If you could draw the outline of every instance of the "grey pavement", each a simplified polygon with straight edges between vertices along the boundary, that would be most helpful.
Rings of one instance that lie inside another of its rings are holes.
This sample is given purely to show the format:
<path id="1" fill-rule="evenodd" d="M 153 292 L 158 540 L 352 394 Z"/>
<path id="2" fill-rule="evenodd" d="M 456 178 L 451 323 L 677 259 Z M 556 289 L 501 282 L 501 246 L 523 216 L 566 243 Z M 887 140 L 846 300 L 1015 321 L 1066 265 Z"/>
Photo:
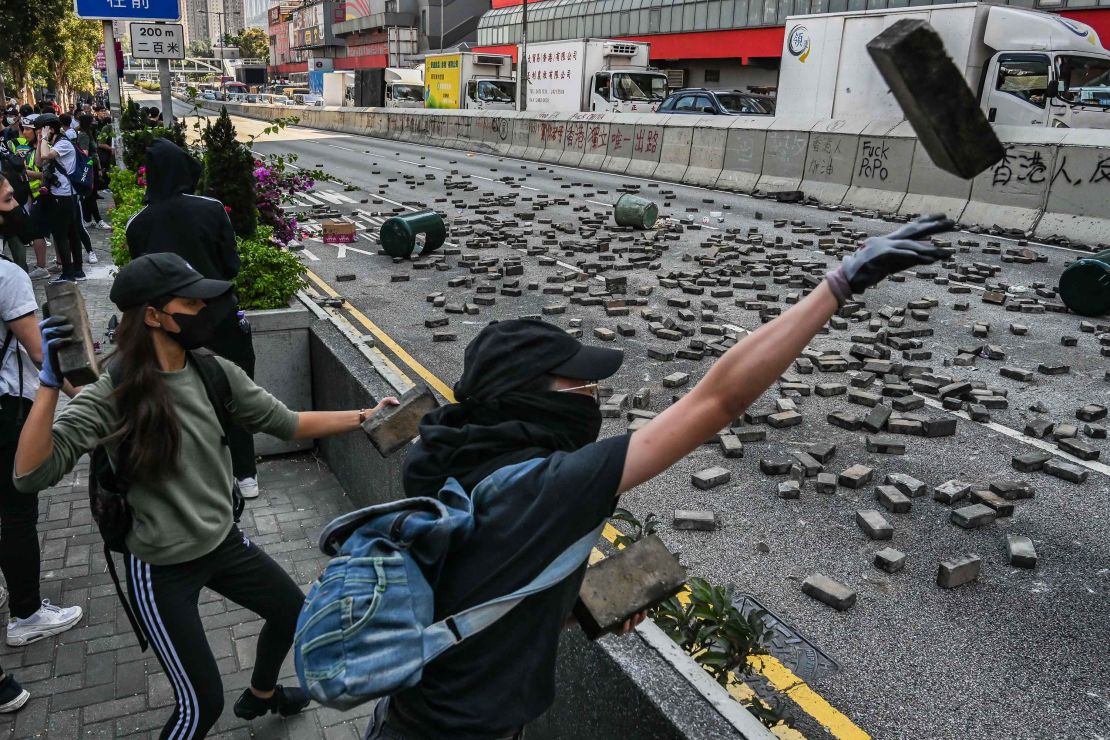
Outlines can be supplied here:
<path id="1" fill-rule="evenodd" d="M 88 507 L 87 458 L 58 486 L 39 493 L 42 558 L 42 596 L 57 604 L 82 606 L 86 615 L 76 628 L 18 649 L 0 643 L 0 664 L 31 693 L 31 699 L 18 713 L 0 715 L 0 738 L 156 738 L 172 709 L 173 691 L 153 652 L 141 652 L 106 569 L 101 540 Z M 327 560 L 315 546 L 320 526 L 353 507 L 325 463 L 310 454 L 268 459 L 259 465 L 261 497 L 249 502 L 239 525 L 252 541 L 261 546 L 306 589 Z M 203 591 L 200 608 L 210 643 L 223 675 L 226 707 L 210 738 L 320 738 L 354 740 L 361 737 L 372 704 L 344 713 L 313 705 L 301 715 L 284 720 L 272 714 L 249 723 L 234 716 L 231 706 L 249 682 L 261 620 L 254 614 L 209 591 Z M 106 232 L 91 232 L 102 262 L 85 268 L 91 279 L 82 285 L 96 339 L 104 343 L 103 331 L 113 311 L 108 296 L 111 265 Z M 296 685 L 291 656 L 282 669 L 282 683 Z M 7 605 L 0 613 L 1 624 L 7 624 Z M 35 284 L 41 302 L 43 287 L 41 282 Z"/>
<path id="2" fill-rule="evenodd" d="M 795 398 L 804 419 L 800 427 L 767 430 L 767 440 L 747 444 L 743 458 L 725 460 L 716 446 L 705 445 L 665 475 L 625 496 L 621 504 L 642 515 L 653 511 L 665 522 L 660 534 L 695 573 L 752 594 L 840 664 L 840 671 L 813 681 L 813 688 L 864 731 L 876 737 L 979 738 L 1095 737 L 1110 725 L 1110 678 L 1103 667 L 1110 575 L 1105 500 L 1110 478 L 1094 470 L 1082 486 L 1010 468 L 1011 455 L 1034 450 L 1019 433 L 1034 416 L 1066 423 L 1084 403 L 1107 403 L 1106 358 L 1099 355 L 1097 334 L 1079 332 L 1079 317 L 1065 313 L 1021 314 L 981 302 L 982 290 L 954 295 L 928 275 L 871 289 L 863 298 L 872 311 L 932 296 L 939 301 L 926 322 L 906 317 L 905 326 L 933 330 L 922 342 L 933 357 L 916 362 L 938 373 L 983 382 L 1008 394 L 1009 408 L 992 411 L 993 420 L 1019 437 L 960 418 L 955 436 L 936 439 L 907 436 L 904 456 L 867 452 L 863 433 L 841 430 L 825 422 L 830 411 L 867 411 L 840 398 Z M 566 313 L 544 316 L 593 340 L 593 330 L 628 322 L 637 332 L 609 344 L 626 350 L 626 366 L 609 384 L 617 393 L 651 387 L 653 411 L 661 411 L 681 389 L 663 388 L 661 378 L 673 372 L 690 372 L 692 386 L 712 360 L 659 362 L 646 357 L 649 347 L 684 348 L 688 342 L 662 342 L 651 335 L 637 305 L 626 318 L 607 317 L 603 308 L 574 305 L 570 294 L 542 292 L 577 285 L 571 266 L 596 254 L 571 254 L 560 247 L 581 234 L 540 236 L 554 224 L 576 225 L 584 216 L 608 216 L 621 186 L 639 185 L 669 216 L 690 221 L 675 241 L 666 241 L 659 272 L 698 271 L 716 247 L 710 236 L 731 244 L 754 228 L 788 261 L 826 259 L 803 229 L 842 223 L 867 235 L 887 232 L 891 225 L 871 216 L 776 203 L 735 194 L 460 151 L 330 133 L 316 142 L 302 129 L 294 139 L 255 144 L 257 152 L 298 153 L 300 167 L 321 166 L 358 190 L 322 183 L 316 201 L 333 205 L 362 226 L 354 249 L 306 240 L 305 262 L 449 386 L 459 376 L 463 347 L 489 320 L 540 314 L 545 306 L 567 304 Z M 1006 476 L 1032 482 L 1037 496 L 985 529 L 965 530 L 948 523 L 949 508 L 927 497 L 915 499 L 910 513 L 886 515 L 895 527 L 893 542 L 869 542 L 854 522 L 856 510 L 876 507 L 874 485 L 817 495 L 810 480 L 798 500 L 782 501 L 773 492 L 781 479 L 760 473 L 758 460 L 823 440 L 838 446 L 825 471 L 837 473 L 859 462 L 875 468 L 877 485 L 887 473 L 907 473 L 933 486 L 954 478 L 985 484 Z M 477 295 L 473 287 L 449 287 L 446 281 L 473 274 L 452 255 L 445 271 L 421 270 L 379 254 L 374 232 L 384 217 L 424 206 L 446 211 L 462 253 L 485 259 L 521 258 L 520 297 L 492 294 L 496 302 L 473 315 L 446 314 L 426 299 L 437 291 L 459 305 Z M 1025 247 L 1011 239 L 957 233 L 951 239 L 971 239 L 956 261 L 988 263 L 1001 269 L 993 279 L 1032 290 L 1038 282 L 1050 287 L 1076 251 L 1031 244 L 1047 263 L 1002 262 L 996 250 Z M 696 314 L 703 298 L 660 287 L 657 273 L 628 265 L 621 233 L 606 256 L 612 275 L 628 277 L 629 295 L 651 287 L 647 307 L 675 316 L 666 299 L 688 297 Z M 763 301 L 785 310 L 787 287 L 769 282 L 766 291 L 738 288 L 721 300 L 718 321 L 739 335 L 760 325 L 759 313 L 737 305 L 767 291 L 776 295 Z M 820 571 L 859 592 L 858 604 L 842 614 L 801 594 L 801 580 Z M 984 558 L 980 580 L 956 590 L 939 590 L 934 582 L 939 561 L 973 552 Z M 538 205 L 534 223 L 522 221 L 514 231 L 530 249 L 547 245 L 546 254 L 530 256 L 499 239 L 478 248 L 473 234 Z M 715 533 L 674 531 L 669 522 L 674 508 L 715 510 L 723 524 Z M 1030 535 L 1042 559 L 1036 570 L 1015 569 L 1006 562 L 1006 534 Z M 951 366 L 960 348 L 998 343 L 1007 355 L 1005 362 L 979 358 L 973 367 Z M 732 482 L 708 492 L 695 489 L 690 474 L 716 464 L 732 470 Z M 888 575 L 870 564 L 875 551 L 889 544 L 908 554 L 905 570 Z M 846 351 L 866 322 L 816 337 L 813 348 Z M 458 341 L 433 344 L 425 320 L 447 317 Z M 999 376 L 1003 364 L 1034 370 L 1032 383 Z M 817 372 L 797 378 L 805 383 L 848 382 L 846 374 Z M 1069 363 L 1070 375 L 1036 374 L 1038 363 Z M 986 340 L 971 336 L 973 320 L 992 324 Z M 603 434 L 620 433 L 627 421 L 609 420 Z M 941 408 L 926 407 L 919 412 L 933 419 L 948 416 Z M 1029 325 L 1026 337 L 1009 333 L 1009 323 Z M 1084 438 L 1106 457 L 1107 440 Z M 1059 344 L 1065 333 L 1079 337 L 1073 348 Z M 779 393 L 773 389 L 758 405 L 768 405 Z M 336 282 L 337 274 L 354 274 L 350 282 Z M 1047 413 L 1029 410 L 1038 401 Z"/>

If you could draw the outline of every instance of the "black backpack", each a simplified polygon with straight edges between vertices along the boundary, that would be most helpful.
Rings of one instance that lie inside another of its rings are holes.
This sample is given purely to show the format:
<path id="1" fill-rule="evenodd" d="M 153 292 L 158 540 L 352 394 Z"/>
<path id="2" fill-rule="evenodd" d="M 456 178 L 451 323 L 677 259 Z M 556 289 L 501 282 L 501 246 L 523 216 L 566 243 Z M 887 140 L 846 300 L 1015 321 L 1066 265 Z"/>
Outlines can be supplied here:
<path id="1" fill-rule="evenodd" d="M 129 457 L 131 438 L 123 438 L 117 450 L 117 458 L 121 463 L 119 470 L 114 469 L 104 445 L 95 446 L 91 454 L 89 482 L 89 500 L 91 512 L 100 532 L 104 545 L 104 556 L 118 595 L 142 650 L 147 650 L 148 643 L 138 623 L 134 608 L 126 596 L 117 573 L 112 553 L 128 554 L 125 538 L 132 525 L 132 516 L 127 499 L 130 483 L 124 462 Z M 222 444 L 228 445 L 228 431 L 232 423 L 229 407 L 232 397 L 227 375 L 212 353 L 187 352 L 187 362 L 194 364 L 198 370 L 207 395 L 219 421 L 222 432 Z M 244 506 L 244 501 L 237 484 L 233 483 L 232 492 L 234 522 L 239 522 Z M 113 386 L 117 389 L 122 382 L 122 377 L 113 377 Z"/>
<path id="2" fill-rule="evenodd" d="M 20 206 L 26 205 L 31 196 L 31 190 L 24 160 L 5 145 L 0 147 L 0 171 L 8 181 L 13 189 L 15 199 Z"/>

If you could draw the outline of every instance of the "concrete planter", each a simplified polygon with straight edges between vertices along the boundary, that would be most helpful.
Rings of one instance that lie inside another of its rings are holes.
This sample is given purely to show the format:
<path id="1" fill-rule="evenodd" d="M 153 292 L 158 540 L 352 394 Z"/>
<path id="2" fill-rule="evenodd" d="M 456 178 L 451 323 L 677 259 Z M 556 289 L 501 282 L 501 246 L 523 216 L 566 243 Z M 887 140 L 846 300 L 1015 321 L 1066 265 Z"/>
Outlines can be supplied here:
<path id="1" fill-rule="evenodd" d="M 294 299 L 287 308 L 266 310 L 248 311 L 247 318 L 251 325 L 256 361 L 255 381 L 293 410 L 306 410 L 312 408 L 312 371 L 309 347 L 309 327 L 315 320 L 314 314 Z M 314 445 L 312 440 L 283 441 L 266 434 L 255 434 L 256 454 L 260 456 L 274 455 L 309 449 Z"/>

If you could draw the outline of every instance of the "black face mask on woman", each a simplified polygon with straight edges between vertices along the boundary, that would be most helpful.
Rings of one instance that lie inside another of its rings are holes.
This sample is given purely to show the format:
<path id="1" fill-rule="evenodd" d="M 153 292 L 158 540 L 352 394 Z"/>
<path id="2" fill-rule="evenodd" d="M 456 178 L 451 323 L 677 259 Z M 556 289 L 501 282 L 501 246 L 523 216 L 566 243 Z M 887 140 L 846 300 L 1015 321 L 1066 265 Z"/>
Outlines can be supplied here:
<path id="1" fill-rule="evenodd" d="M 168 313 L 178 325 L 180 332 L 166 331 L 166 334 L 179 344 L 184 350 L 194 350 L 209 344 L 214 338 L 217 327 L 238 304 L 233 290 L 223 295 L 207 301 L 205 307 L 195 314 Z"/>

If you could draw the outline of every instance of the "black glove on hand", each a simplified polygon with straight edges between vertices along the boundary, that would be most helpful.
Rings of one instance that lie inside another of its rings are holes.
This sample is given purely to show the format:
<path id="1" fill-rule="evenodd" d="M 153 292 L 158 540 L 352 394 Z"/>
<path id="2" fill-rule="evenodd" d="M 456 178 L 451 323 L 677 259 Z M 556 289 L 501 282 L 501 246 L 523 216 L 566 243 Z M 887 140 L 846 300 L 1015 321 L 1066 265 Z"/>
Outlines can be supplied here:
<path id="1" fill-rule="evenodd" d="M 826 275 L 826 279 L 841 306 L 854 295 L 870 288 L 889 275 L 914 266 L 930 264 L 948 255 L 944 250 L 934 245 L 916 240 L 953 229 L 954 222 L 942 214 L 922 217 L 887 235 L 867 238 L 860 249 L 846 257 L 840 266 Z"/>

